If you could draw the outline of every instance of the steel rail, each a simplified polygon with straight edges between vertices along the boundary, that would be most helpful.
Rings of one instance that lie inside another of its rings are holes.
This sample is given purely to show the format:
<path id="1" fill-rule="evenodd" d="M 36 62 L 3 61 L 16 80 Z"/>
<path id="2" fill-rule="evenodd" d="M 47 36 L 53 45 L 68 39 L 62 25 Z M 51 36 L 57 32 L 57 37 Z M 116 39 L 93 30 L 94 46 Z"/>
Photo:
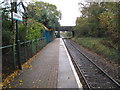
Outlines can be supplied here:
<path id="1" fill-rule="evenodd" d="M 64 40 L 63 38 L 63 40 L 67 49 L 70 56 L 73 60 L 71 61 L 75 61 L 74 62 L 78 70 L 78 72 L 82 75 L 82 79 L 83 78 L 85 83 L 89 90 L 92 90 L 86 79 L 83 74 L 80 68 L 79 67 L 79 66 L 75 60 L 73 58 L 67 46 L 65 41 Z"/>
<path id="2" fill-rule="evenodd" d="M 85 57 L 93 64 L 102 72 L 112 81 L 119 87 L 120 87 L 120 84 L 116 81 L 110 76 L 105 72 L 103 72 L 105 71 L 96 64 L 87 56 L 82 52 L 81 52 L 79 48 L 74 45 L 70 42 L 69 43 L 77 50 Z"/>

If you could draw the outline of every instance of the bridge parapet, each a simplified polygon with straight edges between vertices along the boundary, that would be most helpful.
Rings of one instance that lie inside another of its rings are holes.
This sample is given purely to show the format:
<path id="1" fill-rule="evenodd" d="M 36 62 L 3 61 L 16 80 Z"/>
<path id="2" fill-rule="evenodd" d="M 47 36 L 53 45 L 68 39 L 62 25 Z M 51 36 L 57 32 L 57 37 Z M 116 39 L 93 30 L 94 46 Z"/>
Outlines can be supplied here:
<path id="1" fill-rule="evenodd" d="M 74 27 L 76 26 L 61 26 L 59 29 L 59 31 L 74 31 L 73 28 Z"/>

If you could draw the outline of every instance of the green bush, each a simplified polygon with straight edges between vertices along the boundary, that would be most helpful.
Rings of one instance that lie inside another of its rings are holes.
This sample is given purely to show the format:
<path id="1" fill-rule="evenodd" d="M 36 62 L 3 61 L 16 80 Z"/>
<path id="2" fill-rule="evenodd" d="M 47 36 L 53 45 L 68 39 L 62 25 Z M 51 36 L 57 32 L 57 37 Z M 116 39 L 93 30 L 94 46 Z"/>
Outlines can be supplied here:
<path id="1" fill-rule="evenodd" d="M 108 47 L 100 43 L 102 39 L 103 41 L 103 38 L 95 38 L 87 37 L 83 37 L 81 38 L 73 38 L 72 40 L 76 42 L 86 48 L 90 49 L 92 51 L 96 52 L 98 54 L 103 56 L 104 58 L 108 58 L 110 60 L 115 60 L 113 61 L 117 63 L 118 61 L 118 56 L 119 58 L 118 53 L 118 51 L 116 49 Z"/>
<path id="2" fill-rule="evenodd" d="M 36 20 L 30 19 L 29 19 L 27 27 L 22 24 L 19 25 L 19 30 L 20 40 L 22 41 L 26 40 L 30 40 L 38 38 L 41 38 L 42 37 L 42 33 L 44 28 L 43 24 L 40 23 L 35 21 Z"/>

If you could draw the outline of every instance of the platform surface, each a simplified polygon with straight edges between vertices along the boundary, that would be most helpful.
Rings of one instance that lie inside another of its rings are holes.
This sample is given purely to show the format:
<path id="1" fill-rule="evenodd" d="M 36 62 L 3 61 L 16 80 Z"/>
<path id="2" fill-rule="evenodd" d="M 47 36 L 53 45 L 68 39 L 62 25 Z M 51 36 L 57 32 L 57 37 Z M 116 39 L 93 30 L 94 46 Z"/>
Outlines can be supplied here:
<path id="1" fill-rule="evenodd" d="M 81 88 L 82 90 L 82 86 L 78 78 L 76 78 L 76 73 L 73 66 L 72 65 L 70 61 L 70 58 L 64 44 L 63 40 L 58 38 L 59 39 L 56 39 L 47 45 L 34 59 L 30 64 L 31 66 L 31 68 L 25 69 L 20 72 L 20 74 L 15 77 L 14 81 L 10 82 L 11 83 L 7 86 L 5 87 L 16 88 Z"/>

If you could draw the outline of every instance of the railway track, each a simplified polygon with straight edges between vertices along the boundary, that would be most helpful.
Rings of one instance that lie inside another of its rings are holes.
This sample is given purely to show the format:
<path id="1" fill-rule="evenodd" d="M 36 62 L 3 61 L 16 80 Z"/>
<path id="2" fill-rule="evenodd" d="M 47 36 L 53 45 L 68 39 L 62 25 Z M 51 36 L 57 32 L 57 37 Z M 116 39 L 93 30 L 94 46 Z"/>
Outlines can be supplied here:
<path id="1" fill-rule="evenodd" d="M 63 39 L 64 42 L 66 46 L 74 64 L 77 69 L 78 74 L 82 76 L 82 80 L 84 81 L 85 87 L 86 88 L 91 90 L 96 89 L 120 89 L 120 85 L 106 73 L 96 64 L 82 52 L 72 43 L 68 40 L 67 39 Z"/>

